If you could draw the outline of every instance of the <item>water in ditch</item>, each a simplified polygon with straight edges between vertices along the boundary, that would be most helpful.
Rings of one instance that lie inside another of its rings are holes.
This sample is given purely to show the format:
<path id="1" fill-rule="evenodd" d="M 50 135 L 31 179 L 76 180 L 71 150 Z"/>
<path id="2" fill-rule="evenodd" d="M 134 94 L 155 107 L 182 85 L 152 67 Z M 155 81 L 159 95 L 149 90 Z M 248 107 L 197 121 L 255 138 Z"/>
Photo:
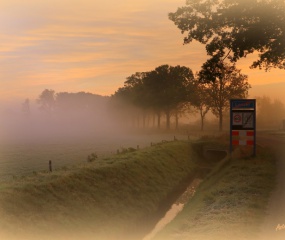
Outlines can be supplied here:
<path id="1" fill-rule="evenodd" d="M 184 206 L 189 200 L 191 198 L 194 196 L 196 189 L 202 181 L 202 179 L 196 178 L 191 183 L 187 188 L 185 191 L 177 200 L 166 213 L 164 217 L 157 223 L 152 231 L 142 239 L 145 240 L 152 240 L 158 232 L 159 232 L 169 223 L 176 217 L 179 212 L 181 212 Z"/>

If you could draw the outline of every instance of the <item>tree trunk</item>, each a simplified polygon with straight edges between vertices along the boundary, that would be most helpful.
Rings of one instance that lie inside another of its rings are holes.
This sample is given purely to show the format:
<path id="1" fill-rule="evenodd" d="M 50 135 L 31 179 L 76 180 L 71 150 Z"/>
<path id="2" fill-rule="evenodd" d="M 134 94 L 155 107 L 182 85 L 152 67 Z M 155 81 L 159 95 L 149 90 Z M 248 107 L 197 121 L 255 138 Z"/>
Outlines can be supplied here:
<path id="1" fill-rule="evenodd" d="M 179 120 L 178 111 L 176 111 L 175 116 L 175 129 L 178 130 Z"/>
<path id="2" fill-rule="evenodd" d="M 143 111 L 143 128 L 145 128 L 146 122 L 146 114 L 144 110 Z"/>
<path id="3" fill-rule="evenodd" d="M 204 129 L 204 117 L 205 117 L 202 112 L 200 112 L 201 120 L 201 131 L 205 130 Z"/>
<path id="4" fill-rule="evenodd" d="M 161 116 L 159 111 L 157 114 L 157 128 L 160 129 L 160 120 Z"/>
<path id="5" fill-rule="evenodd" d="M 167 109 L 166 114 L 166 129 L 169 130 L 170 128 L 170 113 Z"/>
<path id="6" fill-rule="evenodd" d="M 221 132 L 223 129 L 223 115 L 222 110 L 219 110 L 219 131 Z"/>
<path id="7" fill-rule="evenodd" d="M 138 113 L 137 118 L 137 128 L 141 127 L 140 126 L 140 115 Z"/>

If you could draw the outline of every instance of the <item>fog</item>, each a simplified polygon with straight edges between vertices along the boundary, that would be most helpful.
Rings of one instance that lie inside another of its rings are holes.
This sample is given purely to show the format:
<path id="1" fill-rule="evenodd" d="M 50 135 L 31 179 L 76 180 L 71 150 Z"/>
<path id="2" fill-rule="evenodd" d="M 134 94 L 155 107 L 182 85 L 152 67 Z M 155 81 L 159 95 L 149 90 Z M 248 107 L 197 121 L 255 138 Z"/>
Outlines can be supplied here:
<path id="1" fill-rule="evenodd" d="M 152 125 L 145 128 L 142 127 L 142 121 L 140 121 L 140 126 L 138 126 L 137 109 L 125 106 L 112 102 L 111 97 L 107 97 L 88 93 L 60 93 L 56 94 L 49 90 L 45 93 L 54 93 L 53 101 L 40 102 L 35 99 L 30 101 L 29 99 L 0 104 L 0 164 L 1 168 L 0 175 L 0 180 L 4 179 L 9 180 L 15 177 L 30 174 L 35 172 L 48 170 L 48 163 L 51 159 L 53 163 L 53 169 L 75 164 L 86 163 L 88 154 L 95 153 L 101 158 L 114 154 L 123 148 L 133 148 L 150 146 L 151 142 L 157 142 L 163 140 L 173 140 L 173 133 L 163 133 L 163 126 L 160 132 L 153 131 Z"/>
<path id="2" fill-rule="evenodd" d="M 108 99 L 101 99 L 101 101 L 93 102 L 93 106 L 84 106 L 84 104 L 77 106 L 72 106 L 72 102 L 68 103 L 70 107 L 69 109 L 55 109 L 51 112 L 40 110 L 38 104 L 31 100 L 29 112 L 25 114 L 20 103 L 18 107 L 13 105 L 2 107 L 1 126 L 1 142 L 52 142 L 56 142 L 71 141 L 75 139 L 82 139 L 96 136 L 99 137 L 110 134 L 117 134 L 119 128 L 113 120 L 111 115 L 107 109 Z"/>

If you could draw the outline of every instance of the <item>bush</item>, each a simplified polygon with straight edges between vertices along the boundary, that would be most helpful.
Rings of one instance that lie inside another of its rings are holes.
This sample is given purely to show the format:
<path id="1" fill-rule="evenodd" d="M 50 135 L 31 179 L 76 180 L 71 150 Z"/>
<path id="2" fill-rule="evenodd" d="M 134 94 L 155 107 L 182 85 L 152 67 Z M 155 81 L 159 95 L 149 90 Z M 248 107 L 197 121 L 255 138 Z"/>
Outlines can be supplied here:
<path id="1" fill-rule="evenodd" d="M 87 160 L 87 162 L 91 162 L 95 161 L 98 157 L 96 153 L 91 153 L 91 155 L 88 155 Z"/>

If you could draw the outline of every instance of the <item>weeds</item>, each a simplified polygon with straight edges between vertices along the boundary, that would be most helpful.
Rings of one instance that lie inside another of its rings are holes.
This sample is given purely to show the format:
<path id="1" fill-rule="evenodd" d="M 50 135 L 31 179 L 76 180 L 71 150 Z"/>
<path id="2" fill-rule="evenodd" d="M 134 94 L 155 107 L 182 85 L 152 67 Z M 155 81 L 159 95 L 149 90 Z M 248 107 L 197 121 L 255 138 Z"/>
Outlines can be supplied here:
<path id="1" fill-rule="evenodd" d="M 98 157 L 96 153 L 90 153 L 92 154 L 88 155 L 87 160 L 87 162 L 94 162 Z"/>

